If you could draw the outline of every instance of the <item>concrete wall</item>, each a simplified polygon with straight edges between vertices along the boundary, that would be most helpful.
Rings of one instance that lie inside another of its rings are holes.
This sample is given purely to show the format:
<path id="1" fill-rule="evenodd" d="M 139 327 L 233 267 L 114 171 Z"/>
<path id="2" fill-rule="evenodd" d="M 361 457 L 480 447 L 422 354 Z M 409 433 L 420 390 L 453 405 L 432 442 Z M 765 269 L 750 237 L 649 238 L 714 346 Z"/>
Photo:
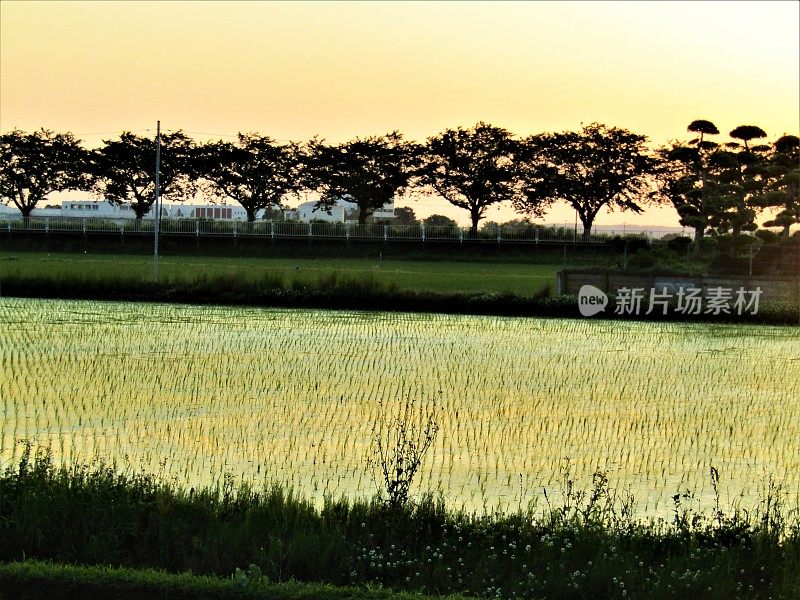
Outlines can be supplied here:
<path id="1" fill-rule="evenodd" d="M 722 287 L 737 290 L 742 287 L 746 290 L 753 290 L 759 286 L 762 291 L 761 300 L 776 300 L 800 302 L 800 281 L 796 278 L 736 277 L 714 276 L 663 276 L 652 274 L 639 274 L 617 271 L 574 271 L 566 270 L 558 273 L 557 290 L 559 294 L 577 295 L 582 285 L 592 285 L 607 293 L 616 294 L 616 290 L 623 287 L 632 288 L 644 288 L 647 294 L 652 287 L 661 292 L 664 287 L 671 294 L 676 294 L 678 288 L 694 287 L 703 289 L 704 297 L 708 288 Z"/>

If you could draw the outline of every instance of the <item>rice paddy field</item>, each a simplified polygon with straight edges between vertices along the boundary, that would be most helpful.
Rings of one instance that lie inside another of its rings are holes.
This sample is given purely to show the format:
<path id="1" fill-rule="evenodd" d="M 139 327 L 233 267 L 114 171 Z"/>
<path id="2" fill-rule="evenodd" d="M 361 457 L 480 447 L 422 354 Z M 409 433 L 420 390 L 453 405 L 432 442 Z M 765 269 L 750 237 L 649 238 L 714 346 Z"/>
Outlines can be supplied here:
<path id="1" fill-rule="evenodd" d="M 616 322 L 409 314 L 290 310 L 1 298 L 0 303 L 0 466 L 8 466 L 20 456 L 22 438 L 50 448 L 58 462 L 113 460 L 120 471 L 145 471 L 188 487 L 222 482 L 225 478 L 253 483 L 280 482 L 321 503 L 323 495 L 373 496 L 378 487 L 367 465 L 377 428 L 386 426 L 409 397 L 422 409 L 435 404 L 440 430 L 424 463 L 415 491 L 442 492 L 450 505 L 477 511 L 523 507 L 557 500 L 565 475 L 588 488 L 593 471 L 604 470 L 615 489 L 632 493 L 638 515 L 667 516 L 675 493 L 689 492 L 697 509 L 711 511 L 715 501 L 709 473 L 712 466 L 719 471 L 722 505 L 750 507 L 768 486 L 778 485 L 792 497 L 800 497 L 800 329 L 788 327 Z"/>

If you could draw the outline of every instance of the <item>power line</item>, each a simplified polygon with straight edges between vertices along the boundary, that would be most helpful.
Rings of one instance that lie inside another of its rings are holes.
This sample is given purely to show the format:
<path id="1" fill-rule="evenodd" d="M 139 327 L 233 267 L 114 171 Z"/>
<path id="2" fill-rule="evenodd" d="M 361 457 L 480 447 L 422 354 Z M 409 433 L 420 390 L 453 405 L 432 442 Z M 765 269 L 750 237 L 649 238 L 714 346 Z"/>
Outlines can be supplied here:
<path id="1" fill-rule="evenodd" d="M 154 130 L 148 129 L 130 130 L 124 129 L 126 130 L 122 130 L 103 132 L 76 132 L 72 135 L 81 136 L 106 135 L 118 135 L 124 133 L 135 133 L 150 132 Z"/>

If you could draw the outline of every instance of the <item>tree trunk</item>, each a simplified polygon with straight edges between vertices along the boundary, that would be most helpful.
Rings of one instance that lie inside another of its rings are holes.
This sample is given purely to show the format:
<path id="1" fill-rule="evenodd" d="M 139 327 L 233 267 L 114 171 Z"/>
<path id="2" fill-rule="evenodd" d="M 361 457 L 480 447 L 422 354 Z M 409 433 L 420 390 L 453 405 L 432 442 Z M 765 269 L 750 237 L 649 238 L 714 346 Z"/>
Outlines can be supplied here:
<path id="1" fill-rule="evenodd" d="M 787 239 L 790 238 L 790 225 L 786 224 L 783 229 L 782 236 Z"/>
<path id="2" fill-rule="evenodd" d="M 24 204 L 20 207 L 21 215 L 22 213 L 22 218 L 25 219 L 29 218 L 32 211 L 35 207 L 35 203 L 33 204 Z"/>
<path id="3" fill-rule="evenodd" d="M 251 223 L 255 221 L 256 217 L 257 209 L 245 207 L 247 217 L 247 221 Z"/>
<path id="4" fill-rule="evenodd" d="M 369 211 L 366 207 L 360 206 L 359 207 L 358 223 L 362 225 L 367 223 L 366 222 L 366 218 L 367 219 L 369 215 Z"/>
<path id="5" fill-rule="evenodd" d="M 480 213 L 476 211 L 471 211 L 471 224 L 470 235 L 473 239 L 477 239 L 478 235 L 478 228 L 481 217 Z"/>
<path id="6" fill-rule="evenodd" d="M 701 245 L 705 230 L 705 226 L 699 225 L 694 227 L 694 240 L 692 244 L 692 250 L 695 255 L 699 255 L 701 249 Z"/>
<path id="7" fill-rule="evenodd" d="M 589 241 L 593 224 L 594 216 L 592 215 L 587 215 L 585 216 L 580 216 L 580 219 L 583 226 L 583 231 L 582 238 L 584 242 Z"/>
<path id="8" fill-rule="evenodd" d="M 143 203 L 136 202 L 131 205 L 136 217 L 136 220 L 140 220 L 148 213 L 150 209 L 150 205 L 143 204 Z"/>

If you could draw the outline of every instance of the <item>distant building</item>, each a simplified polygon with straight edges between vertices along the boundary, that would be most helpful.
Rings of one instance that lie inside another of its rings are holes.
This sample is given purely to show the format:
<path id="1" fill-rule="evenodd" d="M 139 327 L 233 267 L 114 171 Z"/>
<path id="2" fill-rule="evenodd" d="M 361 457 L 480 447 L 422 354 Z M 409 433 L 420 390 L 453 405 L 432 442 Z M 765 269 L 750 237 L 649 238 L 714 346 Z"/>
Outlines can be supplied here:
<path id="1" fill-rule="evenodd" d="M 104 200 L 81 199 L 83 200 L 62 200 L 60 208 L 37 208 L 31 213 L 31 217 L 90 217 L 117 220 L 122 219 L 135 219 L 136 215 L 130 203 L 117 204 Z M 226 205 L 169 203 L 162 205 L 162 219 L 203 219 L 233 221 L 244 221 L 248 218 L 246 211 L 240 204 Z M 339 200 L 330 210 L 330 215 L 325 208 L 316 208 L 317 203 L 313 201 L 302 203 L 295 209 L 282 211 L 285 219 L 302 222 L 321 221 L 335 223 L 355 222 L 358 208 L 356 204 L 345 200 Z M 20 211 L 14 206 L 0 205 L 0 219 L 21 219 Z M 376 219 L 394 218 L 394 203 L 392 202 L 373 212 L 372 217 Z M 154 219 L 154 211 L 150 210 L 143 218 Z M 264 218 L 265 210 L 259 210 L 256 218 Z"/>
<path id="2" fill-rule="evenodd" d="M 373 219 L 389 219 L 394 218 L 394 200 L 386 204 L 381 208 L 373 211 L 371 215 Z M 357 221 L 358 205 L 354 202 L 350 202 L 345 197 L 337 201 L 337 205 L 343 206 L 348 213 L 356 213 L 356 218 L 352 221 Z"/>
<path id="3" fill-rule="evenodd" d="M 239 205 L 232 206 L 226 205 L 193 205 L 177 204 L 163 204 L 161 208 L 161 219 L 201 219 L 224 220 L 246 220 L 247 216 L 245 209 Z M 62 201 L 62 215 L 81 217 L 86 216 L 119 219 L 135 218 L 135 214 L 130 203 L 114 204 L 107 201 L 77 200 L 79 201 Z M 145 220 L 154 218 L 154 213 L 152 210 L 144 215 Z"/>
<path id="4" fill-rule="evenodd" d="M 87 217 L 111 219 L 115 220 L 124 219 L 135 219 L 136 215 L 130 203 L 118 204 L 103 200 L 63 200 L 60 208 L 36 208 L 31 212 L 31 217 Z M 247 213 L 241 205 L 194 205 L 176 204 L 162 204 L 161 219 L 199 219 L 243 221 L 247 219 Z M 9 219 L 21 218 L 20 211 L 14 206 L 0 205 L 0 218 Z M 153 219 L 155 214 L 152 210 L 145 214 L 144 219 Z"/>
<path id="5" fill-rule="evenodd" d="M 134 218 L 135 216 L 129 204 L 117 205 L 105 200 L 64 200 L 61 204 L 61 216 L 66 217 L 88 217 L 111 218 Z M 39 216 L 35 214 L 31 216 Z"/>
<path id="6" fill-rule="evenodd" d="M 330 209 L 330 214 L 322 207 L 318 208 L 315 201 L 306 202 L 293 209 L 284 211 L 284 219 L 302 222 L 320 221 L 342 223 L 349 222 L 357 222 L 358 207 L 356 203 L 348 201 L 343 198 L 338 200 Z M 394 217 L 394 205 L 393 201 L 372 213 L 372 219 L 389 219 Z"/>
<path id="7" fill-rule="evenodd" d="M 304 222 L 319 221 L 341 223 L 345 223 L 345 207 L 337 205 L 331 207 L 330 214 L 323 208 L 316 209 L 317 203 L 313 201 L 300 204 L 297 208 L 284 211 L 284 218 L 287 220 Z"/>
<path id="8" fill-rule="evenodd" d="M 21 219 L 21 213 L 15 205 L 6 205 L 0 204 L 0 219 L 9 220 L 14 220 Z M 30 215 L 33 217 L 58 217 L 62 215 L 61 208 L 35 208 Z"/>

